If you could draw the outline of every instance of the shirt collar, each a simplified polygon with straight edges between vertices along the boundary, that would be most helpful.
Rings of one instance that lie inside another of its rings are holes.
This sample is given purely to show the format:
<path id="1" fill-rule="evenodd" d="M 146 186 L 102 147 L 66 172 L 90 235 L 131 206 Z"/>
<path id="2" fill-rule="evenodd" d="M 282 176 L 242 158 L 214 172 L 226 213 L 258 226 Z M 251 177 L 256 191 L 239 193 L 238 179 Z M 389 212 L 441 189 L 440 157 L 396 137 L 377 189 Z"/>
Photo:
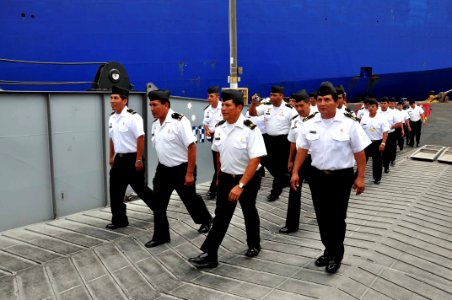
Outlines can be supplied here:
<path id="1" fill-rule="evenodd" d="M 243 128 L 244 126 L 244 122 L 245 118 L 241 112 L 240 115 L 236 122 L 233 124 L 235 128 L 236 127 Z M 228 124 L 228 122 L 224 122 L 222 125 L 222 127 L 226 127 Z"/>
<path id="2" fill-rule="evenodd" d="M 174 112 L 170 107 L 169 109 L 165 119 L 164 123 L 169 123 L 173 121 L 172 115 Z"/>

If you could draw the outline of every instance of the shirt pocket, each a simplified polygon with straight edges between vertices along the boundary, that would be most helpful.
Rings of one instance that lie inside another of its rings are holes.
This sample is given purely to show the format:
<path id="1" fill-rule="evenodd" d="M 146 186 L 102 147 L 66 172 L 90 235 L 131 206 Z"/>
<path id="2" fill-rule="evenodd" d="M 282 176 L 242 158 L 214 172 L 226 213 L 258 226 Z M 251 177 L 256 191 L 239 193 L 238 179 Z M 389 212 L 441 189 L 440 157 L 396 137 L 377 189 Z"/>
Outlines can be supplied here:
<path id="1" fill-rule="evenodd" d="M 332 139 L 338 142 L 346 142 L 350 141 L 350 136 L 347 134 L 342 133 L 342 134 L 337 133 L 333 135 L 332 134 Z"/>
<path id="2" fill-rule="evenodd" d="M 306 135 L 306 139 L 311 142 L 318 140 L 319 140 L 320 137 L 319 134 L 309 133 L 307 134 Z"/>

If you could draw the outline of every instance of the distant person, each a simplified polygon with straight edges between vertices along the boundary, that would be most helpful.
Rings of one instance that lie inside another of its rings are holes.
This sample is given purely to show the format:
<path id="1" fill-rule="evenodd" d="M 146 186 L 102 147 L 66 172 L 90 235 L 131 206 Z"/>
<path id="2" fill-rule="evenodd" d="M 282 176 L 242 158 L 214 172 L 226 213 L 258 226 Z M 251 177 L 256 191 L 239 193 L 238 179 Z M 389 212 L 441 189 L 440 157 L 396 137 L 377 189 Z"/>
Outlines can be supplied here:
<path id="1" fill-rule="evenodd" d="M 209 105 L 205 108 L 204 113 L 203 124 L 206 134 L 207 138 L 212 142 L 216 124 L 223 119 L 221 112 L 222 103 L 220 100 L 220 90 L 218 86 L 214 86 L 207 89 L 208 101 Z M 214 171 L 209 189 L 206 195 L 206 200 L 211 200 L 216 198 L 217 189 L 216 184 L 217 173 L 216 158 L 216 152 L 212 150 L 212 154 Z"/>
<path id="2" fill-rule="evenodd" d="M 381 180 L 382 176 L 383 162 L 383 153 L 385 149 L 388 136 L 389 129 L 389 125 L 386 119 L 382 117 L 377 115 L 378 102 L 374 100 L 369 100 L 368 105 L 369 115 L 364 115 L 360 122 L 360 123 L 366 134 L 368 136 L 372 143 L 365 148 L 366 163 L 371 156 L 372 160 L 372 171 L 374 182 L 375 184 L 379 184 Z"/>
<path id="3" fill-rule="evenodd" d="M 410 99 L 409 102 L 410 108 L 407 109 L 407 112 L 410 117 L 410 128 L 411 126 L 410 139 L 409 146 L 413 148 L 415 139 L 416 139 L 416 147 L 419 147 L 420 143 L 420 140 L 422 125 L 425 124 L 425 118 L 424 111 L 420 106 L 416 105 L 416 103 L 414 99 Z"/>
<path id="4" fill-rule="evenodd" d="M 127 107 L 128 101 L 129 91 L 113 85 L 110 101 L 113 112 L 109 119 L 109 144 L 110 184 L 109 188 L 112 217 L 111 223 L 106 226 L 107 229 L 115 229 L 128 226 L 129 224 L 126 212 L 126 204 L 124 204 L 124 198 L 128 184 L 130 185 L 140 198 L 151 208 L 152 204 L 152 190 L 145 184 L 144 143 L 144 135 L 145 135 L 142 117 L 133 110 Z"/>
<path id="5" fill-rule="evenodd" d="M 150 101 L 150 107 L 152 114 L 155 119 L 152 125 L 152 143 L 155 148 L 158 160 L 155 176 L 153 181 L 154 187 L 154 231 L 152 239 L 145 244 L 146 247 L 151 248 L 170 242 L 170 237 L 169 224 L 167 216 L 167 209 L 172 192 L 175 190 L 179 196 L 193 220 L 197 224 L 201 224 L 198 232 L 203 233 L 207 233 L 210 228 L 212 218 L 201 196 L 196 193 L 196 188 L 195 184 L 196 176 L 196 139 L 192 131 L 192 127 L 189 120 L 184 116 L 174 111 L 170 108 L 169 91 L 163 90 L 153 90 L 148 93 L 148 97 Z"/>
<path id="6" fill-rule="evenodd" d="M 310 108 L 310 113 L 312 114 L 316 112 L 318 112 L 317 104 L 316 103 L 317 91 L 311 91 L 309 94 Z"/>
<path id="7" fill-rule="evenodd" d="M 298 148 L 291 179 L 291 188 L 295 190 L 301 185 L 298 173 L 306 158 L 309 150 L 311 151 L 312 166 L 308 183 L 310 188 L 320 234 L 321 240 L 325 248 L 324 253 L 315 262 L 315 266 L 324 266 L 327 273 L 335 273 L 340 268 L 344 253 L 344 242 L 346 230 L 346 216 L 349 198 L 352 186 L 357 190 L 356 194 L 361 194 L 365 187 L 365 174 L 366 160 L 364 150 L 371 142 L 355 118 L 347 114 L 338 114 L 337 109 L 337 93 L 333 85 L 329 82 L 323 82 L 318 90 L 317 103 L 320 114 L 303 123 L 304 129 L 298 136 L 297 143 Z M 353 167 L 356 160 L 357 170 L 356 176 Z"/>
<path id="8" fill-rule="evenodd" d="M 406 110 L 403 109 L 403 101 L 398 101 L 396 107 L 396 111 L 397 111 L 399 115 L 399 119 L 400 119 L 402 123 L 402 127 L 397 130 L 396 128 L 396 133 L 397 145 L 399 146 L 399 150 L 402 151 L 404 148 L 404 140 L 407 134 L 408 136 L 411 129 L 409 123 L 409 116 Z"/>
<path id="9" fill-rule="evenodd" d="M 401 127 L 402 125 L 401 121 L 398 116 L 393 110 L 389 109 L 389 97 L 383 97 L 380 101 L 380 109 L 377 114 L 386 120 L 389 124 L 389 130 L 385 148 L 383 154 L 383 165 L 385 173 L 389 173 L 389 165 L 394 166 L 395 162 L 396 154 L 396 140 L 395 129 Z"/>
<path id="10" fill-rule="evenodd" d="M 249 116 L 256 116 L 264 115 L 264 120 L 267 133 L 264 137 L 265 144 L 268 155 L 264 161 L 266 167 L 273 176 L 272 190 L 267 197 L 267 201 L 274 201 L 278 199 L 284 187 L 289 186 L 289 175 L 286 168 L 290 148 L 290 144 L 287 139 L 287 135 L 289 131 L 292 117 L 298 113 L 288 104 L 283 101 L 284 97 L 284 88 L 280 86 L 272 86 L 270 94 L 270 105 L 262 105 L 258 106 L 258 102 L 256 97 L 252 97 L 252 102 L 249 108 Z"/>
<path id="11" fill-rule="evenodd" d="M 218 266 L 218 250 L 226 233 L 238 201 L 240 203 L 245 221 L 246 239 L 248 249 L 244 255 L 248 257 L 256 257 L 261 250 L 260 237 L 260 222 L 256 204 L 256 197 L 260 187 L 261 179 L 260 175 L 256 172 L 259 167 L 260 157 L 267 155 L 263 138 L 258 127 L 241 114 L 244 105 L 242 92 L 235 90 L 223 90 L 222 95 L 223 102 L 222 111 L 224 120 L 219 123 L 215 131 L 212 149 L 219 153 L 218 159 L 221 170 L 218 177 L 218 192 L 215 213 L 212 228 L 201 247 L 203 253 L 196 257 L 190 258 L 189 262 L 198 268 L 212 268 Z"/>
<path id="12" fill-rule="evenodd" d="M 294 159 L 297 152 L 296 145 L 296 141 L 299 134 L 303 129 L 303 122 L 312 118 L 319 112 L 310 113 L 310 106 L 309 97 L 305 90 L 301 90 L 291 95 L 292 100 L 295 108 L 298 113 L 292 120 L 292 124 L 288 135 L 288 139 L 290 143 L 290 151 L 287 168 L 290 173 L 293 168 Z M 290 189 L 289 192 L 287 212 L 285 226 L 280 229 L 278 232 L 286 234 L 298 231 L 300 220 L 301 198 L 302 183 L 296 190 Z M 306 179 L 308 179 L 311 166 L 311 161 L 310 154 L 308 153 L 304 163 L 299 172 L 299 179 L 301 183 Z"/>

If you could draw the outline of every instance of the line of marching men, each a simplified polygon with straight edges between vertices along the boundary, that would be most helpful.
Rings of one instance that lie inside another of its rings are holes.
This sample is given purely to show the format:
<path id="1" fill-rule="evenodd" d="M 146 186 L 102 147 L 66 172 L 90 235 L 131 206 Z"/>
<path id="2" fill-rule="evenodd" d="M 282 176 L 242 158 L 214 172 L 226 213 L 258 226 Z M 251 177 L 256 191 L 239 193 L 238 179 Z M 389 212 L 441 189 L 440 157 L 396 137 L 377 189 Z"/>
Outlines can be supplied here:
<path id="1" fill-rule="evenodd" d="M 221 95 L 218 87 L 208 88 L 208 106 L 204 111 L 204 127 L 211 144 L 214 173 L 206 199 L 216 199 L 215 218 L 211 216 L 202 198 L 196 191 L 196 142 L 189 119 L 171 109 L 169 90 L 155 90 L 148 93 L 150 109 L 154 118 L 151 131 L 151 139 L 156 151 L 158 161 L 152 190 L 145 184 L 144 135 L 143 121 L 140 115 L 128 107 L 128 90 L 113 86 L 110 101 L 113 111 L 109 120 L 110 150 L 110 198 L 112 221 L 105 227 L 112 230 L 129 225 L 124 197 L 128 184 L 154 213 L 154 229 L 152 239 L 144 245 L 151 248 L 170 242 L 170 234 L 167 210 L 171 194 L 175 189 L 195 223 L 200 224 L 199 233 L 208 233 L 199 256 L 189 259 L 190 263 L 199 268 L 210 268 L 218 266 L 218 250 L 226 233 L 237 203 L 240 202 L 244 216 L 248 248 L 244 255 L 248 257 L 256 257 L 261 250 L 259 214 L 256 208 L 256 199 L 265 167 L 273 176 L 272 190 L 267 197 L 268 201 L 275 201 L 280 195 L 283 188 L 290 185 L 289 199 L 286 224 L 279 231 L 286 234 L 299 230 L 301 189 L 304 179 L 309 183 L 324 252 L 315 260 L 315 264 L 334 274 L 340 267 L 344 253 L 345 223 L 348 202 L 352 187 L 358 195 L 364 191 L 366 158 L 373 157 L 374 169 L 386 145 L 390 144 L 390 129 L 400 129 L 404 133 L 399 116 L 393 113 L 391 126 L 385 114 L 384 101 L 380 101 L 381 113 L 376 113 L 378 104 L 371 99 L 358 114 L 362 118 L 360 124 L 354 113 L 347 108 L 346 95 L 342 87 L 335 88 L 330 82 L 323 82 L 317 91 L 308 94 L 303 90 L 291 95 L 287 104 L 284 100 L 284 87 L 276 86 L 271 88 L 269 101 L 263 101 L 255 94 L 245 118 L 243 113 L 244 103 L 242 92 L 235 90 L 222 90 Z M 393 155 L 383 155 L 384 168 L 388 170 L 384 162 L 395 162 L 395 149 Z M 415 119 L 411 115 L 407 127 L 413 131 Z M 373 176 L 376 183 L 382 178 L 380 165 L 380 178 Z"/>

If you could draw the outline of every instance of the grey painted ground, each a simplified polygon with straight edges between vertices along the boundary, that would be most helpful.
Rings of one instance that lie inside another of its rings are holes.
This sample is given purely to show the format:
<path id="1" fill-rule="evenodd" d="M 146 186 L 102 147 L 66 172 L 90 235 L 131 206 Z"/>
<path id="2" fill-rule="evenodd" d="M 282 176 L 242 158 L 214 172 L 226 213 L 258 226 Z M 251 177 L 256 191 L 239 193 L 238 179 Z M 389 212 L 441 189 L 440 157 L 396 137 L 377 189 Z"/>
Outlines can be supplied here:
<path id="1" fill-rule="evenodd" d="M 152 235 L 153 217 L 146 205 L 140 200 L 128 203 L 129 227 L 112 231 L 104 229 L 110 218 L 109 208 L 87 211 L 56 220 L 0 232 L 0 299 L 7 299 L 416 299 L 452 299 L 452 165 L 435 162 L 414 161 L 407 157 L 414 149 L 410 148 L 399 153 L 396 164 L 389 174 L 385 174 L 380 185 L 375 185 L 367 175 L 367 188 L 363 195 L 351 197 L 348 213 L 348 231 L 346 241 L 346 255 L 341 268 L 335 276 L 327 274 L 313 263 L 322 250 L 308 186 L 303 186 L 300 232 L 290 235 L 277 234 L 278 230 L 284 223 L 287 205 L 287 188 L 279 200 L 270 204 L 265 199 L 269 191 L 271 179 L 267 174 L 258 197 L 258 207 L 261 219 L 262 251 L 257 258 L 249 259 L 243 256 L 246 246 L 242 213 L 239 206 L 220 250 L 220 265 L 213 270 L 199 271 L 190 265 L 186 259 L 201 253 L 198 249 L 206 236 L 197 233 L 198 226 L 193 223 L 176 194 L 171 200 L 169 210 L 172 240 L 170 244 L 151 249 L 144 248 L 144 244 Z M 427 128 L 434 128 L 433 124 L 424 129 L 425 143 L 433 134 Z M 208 208 L 213 214 L 215 201 L 207 201 Z M 208 186 L 206 182 L 198 187 L 203 194 Z"/>

